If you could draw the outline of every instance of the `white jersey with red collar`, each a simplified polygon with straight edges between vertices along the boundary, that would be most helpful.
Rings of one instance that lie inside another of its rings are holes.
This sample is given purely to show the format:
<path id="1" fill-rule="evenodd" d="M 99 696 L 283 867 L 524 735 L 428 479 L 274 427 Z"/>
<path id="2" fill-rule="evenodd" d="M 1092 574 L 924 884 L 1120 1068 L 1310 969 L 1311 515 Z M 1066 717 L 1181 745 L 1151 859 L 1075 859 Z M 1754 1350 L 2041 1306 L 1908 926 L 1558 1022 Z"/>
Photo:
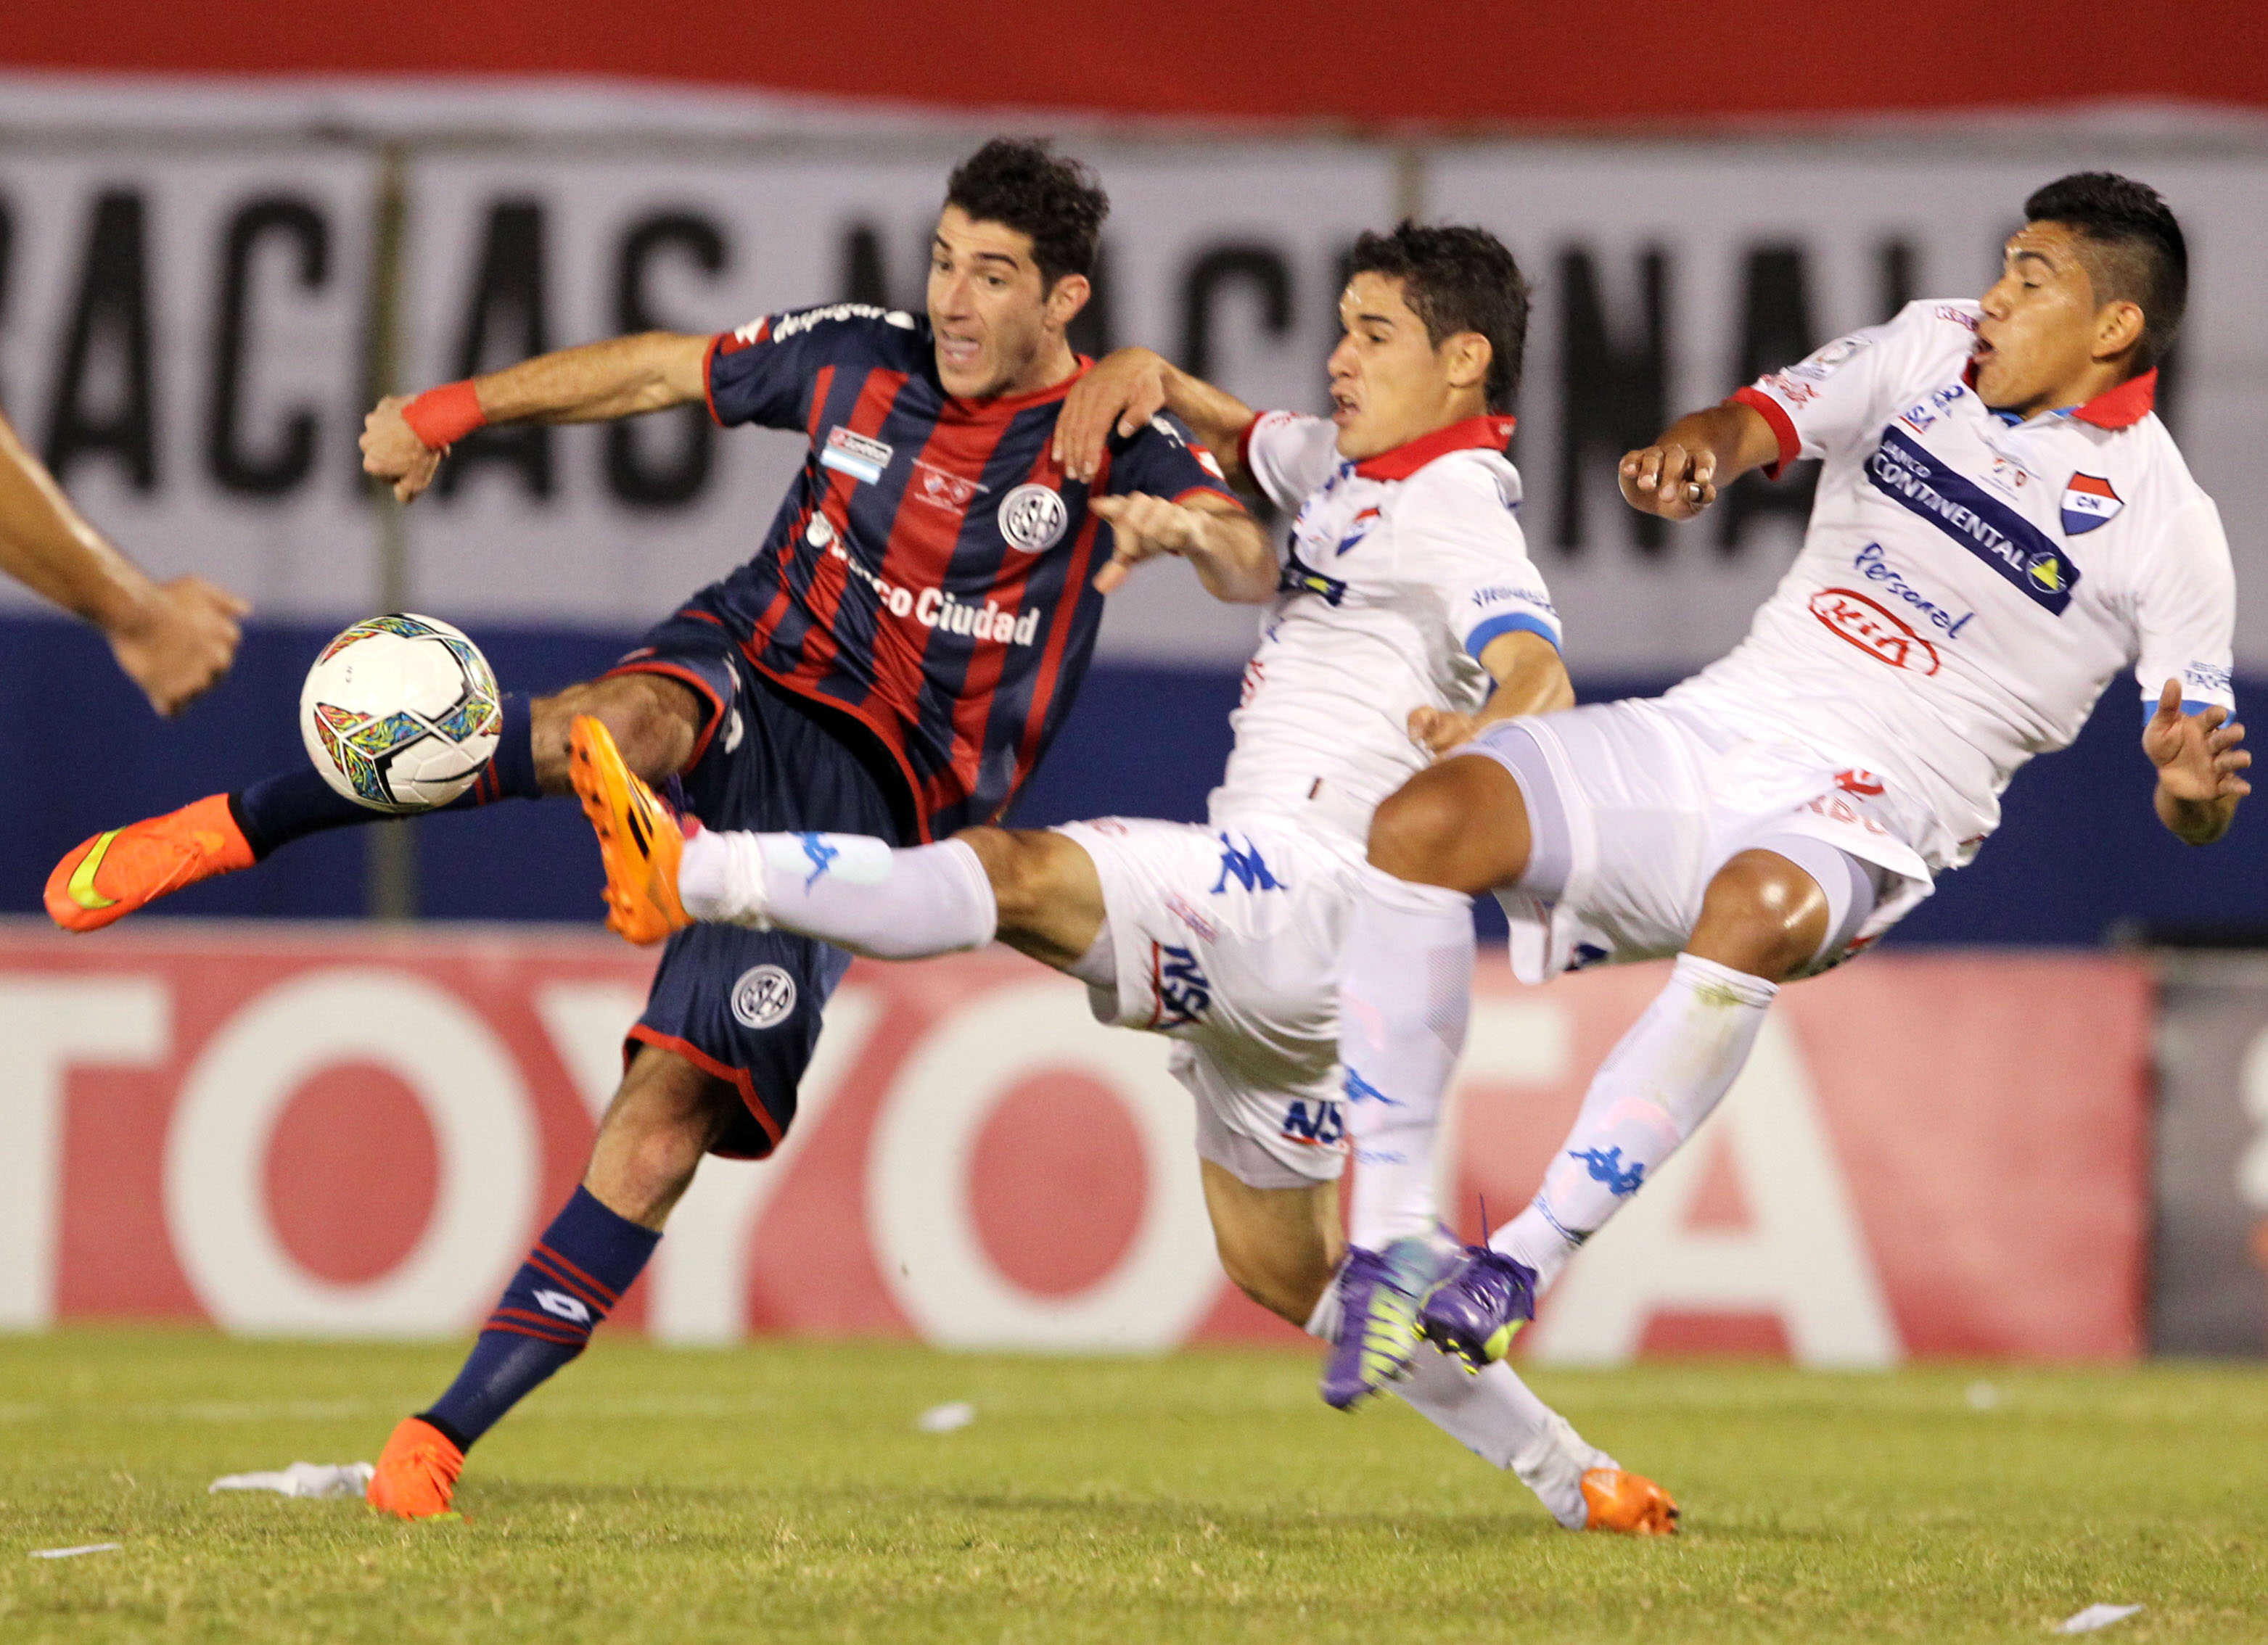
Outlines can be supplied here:
<path id="1" fill-rule="evenodd" d="M 1235 745 L 1208 807 L 1215 822 L 1256 811 L 1312 822 L 1361 845 L 1373 809 L 1427 760 L 1405 728 L 1410 712 L 1422 705 L 1470 712 L 1484 702 L 1492 685 L 1477 657 L 1491 640 L 1522 629 L 1560 645 L 1561 628 L 1516 519 L 1521 480 L 1504 453 L 1513 420 L 1477 416 L 1358 464 L 1339 456 L 1330 420 L 1274 411 L 1259 416 L 1243 436 L 1244 463 L 1278 506 L 1298 510 L 1278 588 L 1232 720 Z"/>
<path id="2" fill-rule="evenodd" d="M 1999 794 L 2029 757 L 2068 745 L 2115 675 L 2131 668 L 2148 705 L 2176 678 L 2191 712 L 2208 703 L 2230 708 L 2235 583 L 2220 518 L 2153 410 L 2155 373 L 2136 378 L 2081 407 L 2014 424 L 1984 407 L 1967 378 L 1979 305 L 1928 299 L 1911 304 L 1888 323 L 1848 335 L 1734 395 L 1765 416 L 1780 440 L 1780 467 L 1800 456 L 1825 459 L 1801 553 L 1734 652 L 1669 693 L 1668 701 L 1760 739 L 1791 741 L 1877 776 L 1897 800 L 1929 819 L 1917 844 L 1933 870 L 1964 863 L 1999 819 Z"/>

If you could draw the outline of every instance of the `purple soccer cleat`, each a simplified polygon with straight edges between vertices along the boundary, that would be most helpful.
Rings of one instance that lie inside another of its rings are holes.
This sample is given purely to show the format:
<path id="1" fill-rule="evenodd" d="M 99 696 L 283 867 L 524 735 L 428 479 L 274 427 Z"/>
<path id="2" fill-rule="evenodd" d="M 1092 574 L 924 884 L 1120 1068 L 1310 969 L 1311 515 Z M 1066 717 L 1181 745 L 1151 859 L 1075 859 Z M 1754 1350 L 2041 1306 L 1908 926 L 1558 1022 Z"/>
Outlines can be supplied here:
<path id="1" fill-rule="evenodd" d="M 1463 1362 L 1472 1374 L 1503 1358 L 1518 1330 L 1535 1316 L 1536 1273 L 1531 1268 L 1484 1245 L 1466 1246 L 1449 1272 L 1424 1296 L 1417 1312 L 1419 1334 L 1443 1353 Z"/>
<path id="2" fill-rule="evenodd" d="M 1327 1360 L 1320 1390 L 1325 1403 L 1346 1410 L 1408 1374 L 1409 1363 L 1421 1343 L 1417 1315 L 1417 1304 L 1449 1270 L 1454 1252 L 1432 1241 L 1414 1236 L 1392 1242 L 1382 1252 L 1351 1247 L 1336 1280 L 1343 1310 L 1337 1339 Z"/>

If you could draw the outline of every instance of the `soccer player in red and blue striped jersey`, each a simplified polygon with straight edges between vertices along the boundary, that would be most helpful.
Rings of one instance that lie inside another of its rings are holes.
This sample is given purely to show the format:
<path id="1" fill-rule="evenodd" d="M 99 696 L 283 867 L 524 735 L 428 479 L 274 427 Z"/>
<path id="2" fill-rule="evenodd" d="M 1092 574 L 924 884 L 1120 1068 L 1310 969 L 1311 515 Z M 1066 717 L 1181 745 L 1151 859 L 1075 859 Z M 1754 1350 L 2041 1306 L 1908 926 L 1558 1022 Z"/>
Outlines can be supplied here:
<path id="1" fill-rule="evenodd" d="M 600 718 L 641 778 L 679 783 L 692 814 L 724 829 L 870 834 L 912 845 L 1000 816 L 1064 720 L 1092 651 L 1104 597 L 1140 559 L 1175 553 L 1222 599 L 1265 601 L 1277 582 L 1273 549 L 1188 429 L 1163 415 L 1112 445 L 1103 466 L 1075 481 L 1050 452 L 1062 399 L 1087 368 L 1065 335 L 1084 302 L 1107 200 L 1086 169 L 1032 143 L 993 141 L 954 172 L 933 239 L 925 317 L 846 303 L 775 314 L 716 338 L 650 333 L 547 355 L 492 375 L 380 403 L 364 425 L 364 466 L 409 501 L 427 487 L 451 443 L 486 423 L 595 422 L 704 400 L 719 422 L 796 430 L 810 442 L 805 464 L 752 559 L 660 623 L 606 676 L 542 699 L 509 699 L 499 750 L 462 804 L 568 792 L 567 728 L 574 715 Z M 665 953 L 582 1186 L 529 1253 L 451 1389 L 389 1441 L 370 1488 L 374 1504 L 411 1518 L 446 1512 L 465 1450 L 522 1397 L 571 1359 L 643 1267 L 704 1153 L 760 1158 L 783 1136 L 846 952 L 792 934 L 703 925 L 675 935 Z M 374 818 L 303 768 L 85 841 L 50 877 L 47 906 L 59 924 L 90 930 L 188 883 L 249 865 L 291 838 Z"/>

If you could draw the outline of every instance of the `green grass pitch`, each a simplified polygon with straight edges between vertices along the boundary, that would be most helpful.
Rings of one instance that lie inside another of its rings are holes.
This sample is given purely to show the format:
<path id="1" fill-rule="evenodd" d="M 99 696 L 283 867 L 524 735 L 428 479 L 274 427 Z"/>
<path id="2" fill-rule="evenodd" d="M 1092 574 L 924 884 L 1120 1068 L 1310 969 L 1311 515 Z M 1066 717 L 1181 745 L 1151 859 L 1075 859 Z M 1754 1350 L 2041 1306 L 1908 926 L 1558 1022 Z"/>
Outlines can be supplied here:
<path id="1" fill-rule="evenodd" d="M 394 1419 L 444 1384 L 457 1348 L 257 1343 L 183 1333 L 113 1331 L 0 1339 L 0 1641 L 919 1641 L 2033 1640 L 2095 1600 L 2148 1606 L 2103 1636 L 2119 1641 L 2268 1640 L 2268 1371 L 2187 1366 L 2083 1373 L 1952 1368 L 1839 1377 L 1727 1362 L 1533 1377 L 1591 1438 L 1668 1484 L 1687 1508 L 1683 1536 L 1653 1544 L 1558 1532 L 1518 1482 L 1478 1465 L 1397 1403 L 1344 1417 L 1314 1399 L 1312 1362 L 1299 1354 L 1204 1352 L 1151 1362 L 954 1356 L 899 1345 L 776 1345 L 707 1353 L 603 1341 L 478 1448 L 460 1494 L 464 1520 L 406 1527 L 351 1503 L 205 1494 L 219 1472 L 372 1457 Z M 954 1399 L 976 1404 L 974 1425 L 941 1436 L 916 1430 L 921 1410 Z M 49 1562 L 31 1549 L 107 1541 L 122 1551 Z"/>

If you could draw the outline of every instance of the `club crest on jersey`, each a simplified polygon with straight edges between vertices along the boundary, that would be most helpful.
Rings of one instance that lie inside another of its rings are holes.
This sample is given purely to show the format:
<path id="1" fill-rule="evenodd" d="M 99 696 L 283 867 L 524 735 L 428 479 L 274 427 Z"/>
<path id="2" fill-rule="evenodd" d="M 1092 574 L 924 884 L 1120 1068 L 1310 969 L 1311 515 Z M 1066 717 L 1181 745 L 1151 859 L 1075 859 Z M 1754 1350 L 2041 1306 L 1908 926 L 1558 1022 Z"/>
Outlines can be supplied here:
<path id="1" fill-rule="evenodd" d="M 2096 529 L 2117 516 L 2124 504 L 2106 479 L 2078 472 L 2065 488 L 2060 503 L 2061 521 L 2066 535 L 2077 535 Z"/>
<path id="2" fill-rule="evenodd" d="M 878 484 L 895 452 L 891 445 L 837 425 L 830 430 L 819 459 L 823 466 L 849 475 L 865 484 Z"/>
<path id="3" fill-rule="evenodd" d="M 1062 540 L 1069 524 L 1069 509 L 1058 490 L 1037 482 L 1027 482 L 1009 491 L 999 504 L 998 520 L 1002 535 L 1010 546 L 1027 553 L 1040 553 Z"/>

